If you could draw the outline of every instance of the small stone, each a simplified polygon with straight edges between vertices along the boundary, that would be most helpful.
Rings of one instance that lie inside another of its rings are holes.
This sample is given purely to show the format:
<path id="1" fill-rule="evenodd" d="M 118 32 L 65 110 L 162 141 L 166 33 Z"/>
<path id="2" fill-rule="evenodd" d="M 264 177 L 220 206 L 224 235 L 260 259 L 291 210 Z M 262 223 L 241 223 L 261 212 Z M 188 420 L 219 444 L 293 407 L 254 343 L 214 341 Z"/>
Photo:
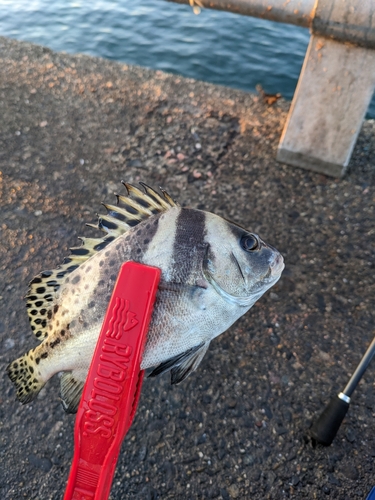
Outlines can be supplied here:
<path id="1" fill-rule="evenodd" d="M 144 461 L 147 455 L 147 447 L 146 445 L 142 445 L 139 450 L 138 453 L 138 460 L 140 461 Z"/>
<path id="2" fill-rule="evenodd" d="M 207 436 L 205 433 L 201 435 L 197 440 L 197 445 L 204 444 L 207 440 Z"/>
<path id="3" fill-rule="evenodd" d="M 230 496 L 230 497 L 235 499 L 239 497 L 240 492 L 238 486 L 235 484 L 231 484 L 228 488 L 228 492 Z"/>
<path id="4" fill-rule="evenodd" d="M 355 441 L 356 437 L 354 431 L 350 428 L 349 427 L 346 431 L 345 436 L 347 440 L 351 443 L 353 443 Z"/>
<path id="5" fill-rule="evenodd" d="M 218 487 L 214 486 L 207 491 L 207 496 L 209 499 L 213 499 L 219 497 L 220 493 L 220 491 Z"/>
<path id="6" fill-rule="evenodd" d="M 269 486 L 272 486 L 274 483 L 277 477 L 275 473 L 272 471 L 268 471 L 267 476 L 267 482 Z"/>
<path id="7" fill-rule="evenodd" d="M 141 168 L 143 164 L 142 164 L 141 160 L 137 159 L 132 159 L 134 160 L 130 160 L 127 164 L 128 167 L 132 167 Z"/>
<path id="8" fill-rule="evenodd" d="M 228 407 L 232 409 L 236 407 L 237 403 L 237 400 L 234 398 L 232 398 L 228 400 Z"/>
<path id="9" fill-rule="evenodd" d="M 51 460 L 52 464 L 55 465 L 59 466 L 61 463 L 60 459 L 57 457 L 52 457 Z"/>
<path id="10" fill-rule="evenodd" d="M 36 210 L 34 213 L 35 216 L 41 216 L 43 212 L 40 210 Z"/>
<path id="11" fill-rule="evenodd" d="M 265 402 L 263 403 L 262 404 L 262 411 L 266 416 L 268 419 L 272 419 L 273 418 L 273 414 L 271 409 L 269 405 Z"/>
<path id="12" fill-rule="evenodd" d="M 47 394 L 47 391 L 45 387 L 43 387 L 38 394 L 37 397 L 38 400 L 41 400 L 45 398 Z"/>
<path id="13" fill-rule="evenodd" d="M 223 500 L 229 500 L 230 498 L 228 492 L 225 488 L 222 488 L 220 491 L 221 497 L 222 495 Z"/>
<path id="14" fill-rule="evenodd" d="M 359 476 L 358 470 L 352 465 L 350 464 L 346 464 L 342 466 L 340 472 L 346 477 L 352 480 L 356 480 L 360 477 Z"/>
<path id="15" fill-rule="evenodd" d="M 55 439 L 59 436 L 60 432 L 62 429 L 64 424 L 63 421 L 59 420 L 60 421 L 57 421 L 51 429 L 48 437 L 50 439 Z"/>
<path id="16" fill-rule="evenodd" d="M 5 339 L 5 340 L 3 344 L 4 346 L 4 350 L 6 351 L 11 349 L 14 348 L 15 344 L 15 341 L 13 339 L 9 338 Z"/>
<path id="17" fill-rule="evenodd" d="M 291 479 L 290 484 L 293 486 L 297 486 L 299 484 L 300 480 L 298 476 L 297 475 L 293 475 Z"/>
<path id="18" fill-rule="evenodd" d="M 261 475 L 261 471 L 259 469 L 251 468 L 248 475 L 249 476 L 249 480 L 254 482 L 258 481 Z"/>
<path id="19" fill-rule="evenodd" d="M 41 458 L 31 453 L 28 457 L 29 462 L 35 467 L 45 472 L 49 472 L 53 465 L 50 459 L 46 457 Z"/>
<path id="20" fill-rule="evenodd" d="M 285 427 L 281 426 L 280 426 L 276 428 L 276 431 L 278 435 L 283 435 L 287 433 L 288 433 L 288 431 Z"/>
<path id="21" fill-rule="evenodd" d="M 150 433 L 149 441 L 151 446 L 156 446 L 161 440 L 161 432 L 159 431 L 154 431 Z"/>
<path id="22" fill-rule="evenodd" d="M 336 478 L 333 474 L 330 474 L 329 477 L 329 483 L 332 484 L 336 485 L 337 486 L 341 486 L 341 484 L 340 480 Z"/>
<path id="23" fill-rule="evenodd" d="M 246 455 L 243 457 L 243 461 L 244 465 L 253 465 L 255 463 L 255 459 L 254 456 L 250 455 Z"/>
<path id="24" fill-rule="evenodd" d="M 48 124 L 48 122 L 47 121 L 43 121 L 39 123 L 39 126 L 42 128 L 46 127 Z"/>

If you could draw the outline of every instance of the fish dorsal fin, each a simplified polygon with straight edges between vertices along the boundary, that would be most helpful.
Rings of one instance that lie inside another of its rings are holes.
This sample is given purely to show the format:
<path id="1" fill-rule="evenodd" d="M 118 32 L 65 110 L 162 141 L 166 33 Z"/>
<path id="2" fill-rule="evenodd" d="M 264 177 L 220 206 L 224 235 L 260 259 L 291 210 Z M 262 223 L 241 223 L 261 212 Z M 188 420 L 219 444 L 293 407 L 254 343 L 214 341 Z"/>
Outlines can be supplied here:
<path id="1" fill-rule="evenodd" d="M 36 337 L 41 340 L 48 336 L 48 324 L 54 313 L 56 294 L 68 275 L 96 253 L 101 251 L 111 242 L 134 226 L 153 215 L 168 210 L 172 207 L 178 205 L 163 189 L 160 194 L 145 184 L 140 182 L 143 190 L 130 184 L 123 182 L 127 190 L 127 195 L 117 195 L 117 205 L 103 204 L 107 211 L 107 215 L 99 215 L 97 224 L 86 224 L 96 229 L 99 229 L 106 234 L 99 238 L 78 238 L 83 242 L 80 247 L 71 248 L 71 255 L 63 260 L 63 264 L 56 269 L 41 272 L 30 282 L 28 292 L 26 296 L 28 313 L 31 327 Z"/>

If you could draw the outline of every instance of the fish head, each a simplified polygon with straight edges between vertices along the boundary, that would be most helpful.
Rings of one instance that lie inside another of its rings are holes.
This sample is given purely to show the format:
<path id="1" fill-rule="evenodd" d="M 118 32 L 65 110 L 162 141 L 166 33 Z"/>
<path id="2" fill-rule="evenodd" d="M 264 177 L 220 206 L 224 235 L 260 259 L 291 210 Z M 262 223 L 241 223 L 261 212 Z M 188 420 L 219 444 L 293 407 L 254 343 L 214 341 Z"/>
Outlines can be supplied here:
<path id="1" fill-rule="evenodd" d="M 227 301 L 241 306 L 250 307 L 271 287 L 278 281 L 284 268 L 284 260 L 281 254 L 273 247 L 265 242 L 256 234 L 249 231 L 234 223 L 211 214 L 207 224 L 207 234 L 206 239 L 207 245 L 205 258 L 203 264 L 203 273 L 206 279 L 213 287 L 217 293 Z"/>

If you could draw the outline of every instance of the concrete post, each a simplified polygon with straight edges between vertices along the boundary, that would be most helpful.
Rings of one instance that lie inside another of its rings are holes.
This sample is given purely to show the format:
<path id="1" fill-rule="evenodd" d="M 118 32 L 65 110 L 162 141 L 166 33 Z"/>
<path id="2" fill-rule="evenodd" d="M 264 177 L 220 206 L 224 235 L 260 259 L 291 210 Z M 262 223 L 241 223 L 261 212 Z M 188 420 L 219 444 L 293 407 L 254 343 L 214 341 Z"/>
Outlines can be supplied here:
<path id="1" fill-rule="evenodd" d="M 342 43 L 312 34 L 297 87 L 279 145 L 277 155 L 278 161 L 338 177 L 344 173 L 349 161 L 375 86 L 375 50 Z"/>
<path id="2" fill-rule="evenodd" d="M 312 25 L 312 34 L 299 80 L 279 146 L 277 156 L 278 161 L 338 177 L 343 175 L 347 166 L 375 87 L 375 3 L 371 0 L 319 0 Z"/>

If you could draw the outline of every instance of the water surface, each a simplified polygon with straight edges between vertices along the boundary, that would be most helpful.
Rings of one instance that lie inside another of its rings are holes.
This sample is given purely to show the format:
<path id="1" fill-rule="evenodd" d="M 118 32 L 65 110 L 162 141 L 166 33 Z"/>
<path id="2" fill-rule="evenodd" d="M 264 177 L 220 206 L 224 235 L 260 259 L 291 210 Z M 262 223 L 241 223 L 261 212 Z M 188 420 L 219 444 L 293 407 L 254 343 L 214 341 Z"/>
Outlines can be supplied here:
<path id="1" fill-rule="evenodd" d="M 202 10 L 200 15 L 195 15 L 189 6 L 170 3 L 163 0 L 70 0 L 0 0 L 0 35 L 25 40 L 49 47 L 54 50 L 75 53 L 79 52 L 165 71 L 248 91 L 254 91 L 257 84 L 261 84 L 266 91 L 272 93 L 280 92 L 288 99 L 292 98 L 304 57 L 310 35 L 308 29 L 212 10 Z M 370 106 L 370 116 L 375 117 L 375 102 Z"/>

